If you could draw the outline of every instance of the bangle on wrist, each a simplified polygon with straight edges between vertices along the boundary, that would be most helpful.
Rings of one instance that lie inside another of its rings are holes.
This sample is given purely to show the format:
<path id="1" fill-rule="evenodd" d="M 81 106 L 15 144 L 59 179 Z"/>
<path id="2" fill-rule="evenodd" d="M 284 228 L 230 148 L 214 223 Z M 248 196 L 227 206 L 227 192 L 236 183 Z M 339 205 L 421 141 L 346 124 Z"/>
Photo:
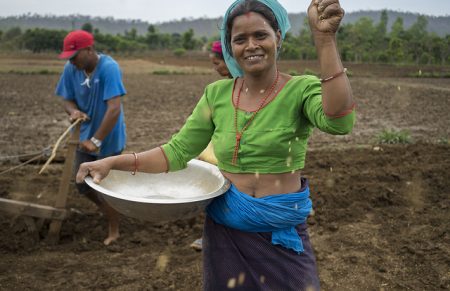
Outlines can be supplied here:
<path id="1" fill-rule="evenodd" d="M 134 157 L 134 171 L 131 172 L 132 175 L 135 175 L 137 173 L 138 169 L 138 157 L 136 153 L 134 152 L 132 153 Z"/>
<path id="2" fill-rule="evenodd" d="M 90 141 L 98 148 L 100 148 L 102 144 L 102 141 L 98 139 L 93 136 L 94 137 L 91 137 Z"/>
<path id="3" fill-rule="evenodd" d="M 320 82 L 323 83 L 327 82 L 337 77 L 346 73 L 347 72 L 347 68 L 344 68 L 343 70 L 331 76 L 324 78 L 320 78 Z"/>

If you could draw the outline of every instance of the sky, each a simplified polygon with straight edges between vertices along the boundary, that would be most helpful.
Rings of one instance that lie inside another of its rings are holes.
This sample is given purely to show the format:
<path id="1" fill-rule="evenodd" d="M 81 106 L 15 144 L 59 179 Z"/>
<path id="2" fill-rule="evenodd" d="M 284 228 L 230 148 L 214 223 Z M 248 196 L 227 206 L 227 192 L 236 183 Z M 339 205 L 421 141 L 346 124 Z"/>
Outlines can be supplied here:
<path id="1" fill-rule="evenodd" d="M 22 15 L 27 13 L 45 15 L 62 15 L 79 14 L 92 16 L 111 17 L 118 19 L 137 19 L 154 23 L 162 22 L 184 18 L 197 18 L 202 17 L 213 18 L 222 16 L 228 7 L 235 0 L 116 0 L 74 0 L 70 1 L 64 0 L 0 0 L 0 17 Z M 348 12 L 363 10 L 376 10 L 387 9 L 405 12 L 410 12 L 436 16 L 450 16 L 450 0 L 340 0 L 341 6 Z M 290 13 L 305 12 L 311 0 L 278 0 Z"/>

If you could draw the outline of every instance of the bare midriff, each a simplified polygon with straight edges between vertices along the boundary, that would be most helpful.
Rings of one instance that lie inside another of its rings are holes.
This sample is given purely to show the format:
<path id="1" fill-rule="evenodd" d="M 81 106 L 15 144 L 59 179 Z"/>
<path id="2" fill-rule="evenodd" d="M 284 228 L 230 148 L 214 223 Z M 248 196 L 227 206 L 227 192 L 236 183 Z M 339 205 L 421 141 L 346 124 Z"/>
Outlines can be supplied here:
<path id="1" fill-rule="evenodd" d="M 250 173 L 246 174 L 238 173 L 231 173 L 222 171 L 222 174 L 242 193 L 258 198 L 271 195 L 292 193 L 297 192 L 301 189 L 301 170 L 293 172 L 276 174 L 260 174 Z"/>

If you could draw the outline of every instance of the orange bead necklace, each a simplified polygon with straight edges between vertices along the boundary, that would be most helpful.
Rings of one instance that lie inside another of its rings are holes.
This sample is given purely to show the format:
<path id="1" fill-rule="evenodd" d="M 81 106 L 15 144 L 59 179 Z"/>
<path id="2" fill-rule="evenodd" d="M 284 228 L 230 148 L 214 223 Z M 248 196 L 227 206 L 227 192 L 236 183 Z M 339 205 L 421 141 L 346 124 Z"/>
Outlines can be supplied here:
<path id="1" fill-rule="evenodd" d="M 253 113 L 249 120 L 245 124 L 241 131 L 238 130 L 238 110 L 240 101 L 240 97 L 245 81 L 243 81 L 239 90 L 236 103 L 234 110 L 234 121 L 236 136 L 236 140 L 234 152 L 232 160 L 232 165 L 236 165 L 240 145 L 240 141 L 244 132 L 249 126 L 254 119 L 257 113 L 262 109 L 265 104 L 267 100 L 272 94 L 275 89 L 279 79 L 279 70 L 276 71 L 276 76 L 275 80 L 268 91 L 267 95 L 263 98 L 257 110 L 253 112 Z"/>

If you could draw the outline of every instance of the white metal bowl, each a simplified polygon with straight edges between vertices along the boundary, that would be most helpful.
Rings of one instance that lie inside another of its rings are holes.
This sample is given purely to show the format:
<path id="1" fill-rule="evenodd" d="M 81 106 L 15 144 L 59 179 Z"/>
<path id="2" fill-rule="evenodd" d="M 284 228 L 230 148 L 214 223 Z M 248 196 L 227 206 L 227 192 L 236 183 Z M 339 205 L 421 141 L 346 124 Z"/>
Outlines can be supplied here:
<path id="1" fill-rule="evenodd" d="M 137 173 L 133 175 L 129 172 L 112 170 L 107 177 L 98 184 L 94 183 L 91 177 L 86 177 L 85 182 L 91 187 L 102 194 L 106 201 L 115 209 L 124 215 L 147 221 L 158 222 L 188 218 L 196 215 L 202 211 L 212 199 L 225 193 L 230 186 L 229 181 L 224 177 L 216 166 L 199 160 L 191 160 L 188 164 L 187 168 L 179 171 L 159 174 Z"/>

